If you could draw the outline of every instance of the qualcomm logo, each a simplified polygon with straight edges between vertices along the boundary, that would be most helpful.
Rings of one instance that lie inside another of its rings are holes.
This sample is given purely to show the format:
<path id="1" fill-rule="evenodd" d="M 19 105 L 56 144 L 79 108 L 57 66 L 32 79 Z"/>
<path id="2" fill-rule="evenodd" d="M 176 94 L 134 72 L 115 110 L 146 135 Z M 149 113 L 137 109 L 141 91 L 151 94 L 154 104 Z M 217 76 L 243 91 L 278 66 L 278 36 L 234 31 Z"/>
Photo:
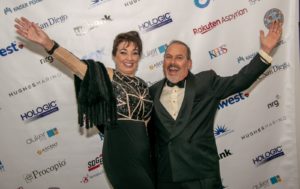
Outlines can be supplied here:
<path id="1" fill-rule="evenodd" d="M 217 126 L 214 131 L 214 134 L 215 138 L 218 138 L 229 134 L 233 132 L 234 130 L 229 129 L 224 126 L 226 125 L 219 126 L 221 125 L 217 125 Z"/>
<path id="2" fill-rule="evenodd" d="M 253 189 L 258 189 L 267 188 L 271 186 L 272 185 L 278 184 L 278 183 L 282 182 L 282 180 L 280 176 L 278 175 L 272 177 L 268 179 L 266 179 L 264 180 L 259 182 L 259 183 L 254 185 L 252 188 Z"/>
<path id="3" fill-rule="evenodd" d="M 0 56 L 3 57 L 7 56 L 8 55 L 13 54 L 13 53 L 18 51 L 24 47 L 24 45 L 20 43 L 21 44 L 17 44 L 17 43 L 15 40 L 14 42 L 10 42 L 12 43 L 6 47 L 2 48 L 0 48 Z"/>
<path id="4" fill-rule="evenodd" d="M 274 159 L 282 156 L 285 155 L 285 154 L 282 149 L 282 146 L 278 146 L 278 147 L 272 149 L 266 152 L 265 153 L 258 156 L 256 158 L 252 159 L 254 165 L 258 166 L 257 167 L 270 161 Z"/>
<path id="5" fill-rule="evenodd" d="M 218 106 L 218 108 L 219 110 L 234 104 L 244 100 L 249 97 L 249 93 L 245 93 L 245 94 L 241 92 L 238 93 L 232 96 L 228 97 L 228 98 L 221 101 L 220 102 Z"/>
<path id="6" fill-rule="evenodd" d="M 194 0 L 194 4 L 199 8 L 205 8 L 209 5 L 210 1 L 211 0 L 204 0 L 206 1 L 200 0 L 202 1 L 198 0 Z"/>
<path id="7" fill-rule="evenodd" d="M 140 31 L 143 32 L 148 32 L 163 26 L 168 24 L 172 22 L 173 21 L 171 17 L 170 12 L 168 12 L 164 14 L 147 21 L 138 26 Z"/>
<path id="8" fill-rule="evenodd" d="M 36 120 L 37 119 L 44 117 L 59 110 L 58 105 L 57 107 L 56 101 L 52 101 L 48 103 L 31 110 L 20 115 L 20 116 L 23 121 L 27 121 L 27 122 Z"/>

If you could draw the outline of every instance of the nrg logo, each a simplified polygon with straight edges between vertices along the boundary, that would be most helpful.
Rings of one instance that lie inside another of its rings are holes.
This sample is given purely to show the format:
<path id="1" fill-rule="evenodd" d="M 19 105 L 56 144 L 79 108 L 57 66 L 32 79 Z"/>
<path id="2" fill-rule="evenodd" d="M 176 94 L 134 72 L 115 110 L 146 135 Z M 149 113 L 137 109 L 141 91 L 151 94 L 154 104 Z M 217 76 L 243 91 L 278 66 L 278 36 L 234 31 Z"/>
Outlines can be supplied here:
<path id="1" fill-rule="evenodd" d="M 14 41 L 14 43 L 13 41 L 10 45 L 6 46 L 8 47 L 0 48 L 0 56 L 3 57 L 4 57 L 18 51 L 24 47 L 24 45 L 20 43 L 21 44 L 16 44 L 18 43 Z"/>
<path id="2" fill-rule="evenodd" d="M 201 8 L 205 8 L 209 5 L 210 1 L 211 0 L 194 0 L 194 4 L 198 7 Z"/>

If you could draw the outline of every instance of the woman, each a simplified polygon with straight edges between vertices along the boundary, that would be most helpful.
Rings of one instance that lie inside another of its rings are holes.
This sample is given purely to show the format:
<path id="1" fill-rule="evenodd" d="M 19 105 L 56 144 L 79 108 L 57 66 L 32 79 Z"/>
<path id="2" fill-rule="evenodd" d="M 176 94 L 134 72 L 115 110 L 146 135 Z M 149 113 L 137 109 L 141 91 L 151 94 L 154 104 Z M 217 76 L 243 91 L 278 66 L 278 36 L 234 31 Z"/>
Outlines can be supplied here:
<path id="1" fill-rule="evenodd" d="M 150 154 L 148 137 L 146 127 L 146 123 L 149 118 L 152 108 L 152 102 L 149 95 L 146 83 L 141 79 L 135 76 L 142 51 L 142 43 L 138 33 L 134 31 L 118 34 L 114 40 L 112 53 L 113 59 L 116 65 L 116 69 L 105 68 L 103 64 L 92 60 L 81 60 L 49 38 L 45 32 L 34 23 L 23 17 L 15 20 L 15 25 L 17 33 L 27 39 L 41 46 L 51 55 L 66 66 L 76 75 L 75 80 L 76 93 L 78 105 L 79 120 L 79 124 L 88 128 L 96 125 L 99 130 L 105 134 L 103 146 L 103 155 L 104 167 L 106 174 L 114 189 L 153 189 L 152 174 L 150 163 Z"/>

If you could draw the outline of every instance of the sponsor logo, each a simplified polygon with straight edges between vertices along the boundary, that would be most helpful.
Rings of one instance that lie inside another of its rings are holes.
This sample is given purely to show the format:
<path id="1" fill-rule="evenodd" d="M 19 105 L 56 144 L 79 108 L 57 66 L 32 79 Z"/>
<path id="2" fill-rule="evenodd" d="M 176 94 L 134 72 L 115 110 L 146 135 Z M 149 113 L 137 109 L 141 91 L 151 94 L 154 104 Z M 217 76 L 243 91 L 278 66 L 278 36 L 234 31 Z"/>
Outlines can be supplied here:
<path id="1" fill-rule="evenodd" d="M 245 56 L 240 56 L 237 58 L 237 62 L 240 63 L 247 63 L 254 58 L 257 54 L 257 52 L 254 52 L 249 55 Z"/>
<path id="2" fill-rule="evenodd" d="M 282 12 L 278 9 L 276 8 L 272 8 L 274 9 L 271 9 L 265 13 L 264 18 L 264 23 L 265 27 L 269 29 L 270 26 L 272 22 L 276 20 L 281 22 L 282 24 L 284 21 L 284 16 Z"/>
<path id="3" fill-rule="evenodd" d="M 37 23 L 41 29 L 46 29 L 54 25 L 61 24 L 65 23 L 68 18 L 68 16 L 66 15 L 60 15 L 62 16 L 55 17 L 51 17 L 46 20 L 46 21 L 41 24 Z"/>
<path id="4" fill-rule="evenodd" d="M 100 155 L 95 158 L 95 159 L 88 162 L 88 171 L 92 171 L 99 168 L 103 165 L 103 161 L 102 154 L 100 154 Z"/>
<path id="5" fill-rule="evenodd" d="M 49 82 L 61 77 L 63 73 L 59 72 L 57 74 L 51 75 L 44 78 L 38 81 L 27 84 L 24 86 L 16 90 L 14 90 L 8 93 L 9 98 L 10 97 L 13 97 L 23 93 L 30 90 Z"/>
<path id="6" fill-rule="evenodd" d="M 13 8 L 9 7 L 4 8 L 4 14 L 7 15 L 8 13 L 12 13 L 23 9 L 27 8 L 36 4 L 42 2 L 42 0 L 31 0 L 29 1 L 25 2 L 27 3 L 20 4 L 14 7 Z"/>
<path id="7" fill-rule="evenodd" d="M 82 59 L 86 60 L 91 59 L 95 60 L 96 61 L 100 61 L 102 58 L 104 54 L 104 48 L 100 48 L 102 49 L 99 49 L 95 51 L 83 56 Z"/>
<path id="8" fill-rule="evenodd" d="M 166 51 L 167 47 L 167 44 L 164 44 L 156 48 L 146 51 L 147 52 L 143 54 L 143 58 L 150 57 L 154 57 L 162 54 Z"/>
<path id="9" fill-rule="evenodd" d="M 220 137 L 225 136 L 235 131 L 230 129 L 229 129 L 224 126 L 226 125 L 217 125 L 217 126 L 214 130 L 214 134 L 215 138 L 219 138 Z"/>
<path id="10" fill-rule="evenodd" d="M 224 152 L 223 152 L 219 154 L 219 158 L 220 160 L 226 158 L 227 158 L 227 157 L 232 155 L 231 151 L 228 149 L 224 149 Z"/>
<path id="11" fill-rule="evenodd" d="M 208 24 L 202 25 L 198 27 L 193 29 L 194 36 L 195 35 L 200 34 L 204 34 L 210 31 L 220 25 L 224 23 L 232 21 L 240 17 L 246 15 L 244 14 L 248 13 L 248 9 L 246 8 L 238 10 L 237 11 L 221 18 L 213 21 L 210 21 Z"/>
<path id="12" fill-rule="evenodd" d="M 131 1 L 126 1 L 124 4 L 125 7 L 133 5 L 141 1 L 142 0 L 129 0 Z"/>
<path id="13" fill-rule="evenodd" d="M 264 0 L 248 0 L 248 1 L 250 5 L 254 5 L 259 2 L 262 2 Z"/>
<path id="14" fill-rule="evenodd" d="M 282 180 L 279 175 L 275 175 L 277 176 L 274 176 L 268 179 L 266 179 L 262 181 L 261 181 L 257 184 L 252 187 L 252 189 L 262 189 L 270 187 L 272 185 L 282 182 Z"/>
<path id="15" fill-rule="evenodd" d="M 110 22 L 113 21 L 110 15 L 104 15 L 100 20 L 96 20 L 89 22 L 84 23 L 83 25 L 77 26 L 73 28 L 74 31 L 77 36 L 83 36 L 87 34 L 89 32 L 97 28 L 102 25 Z"/>
<path id="16" fill-rule="evenodd" d="M 164 14 L 157 17 L 151 19 L 143 23 L 138 26 L 139 27 L 139 31 L 144 32 L 148 32 L 161 27 L 170 23 L 174 21 L 172 19 L 170 13 L 171 12 L 168 12 Z"/>
<path id="17" fill-rule="evenodd" d="M 53 137 L 59 134 L 58 129 L 56 128 L 52 128 L 54 129 L 51 129 L 47 131 L 40 134 L 34 135 L 33 137 L 26 139 L 26 144 L 31 144 L 36 142 L 40 142 L 48 139 L 49 138 Z"/>
<path id="18" fill-rule="evenodd" d="M 52 150 L 56 148 L 58 144 L 57 142 L 54 143 L 49 145 L 41 149 L 37 150 L 37 154 L 40 155 L 41 155 Z"/>
<path id="19" fill-rule="evenodd" d="M 58 161 L 58 162 L 46 168 L 38 170 L 34 170 L 29 173 L 25 174 L 23 177 L 26 182 L 27 183 L 31 183 L 33 181 L 45 176 L 49 174 L 53 174 L 56 173 L 65 166 L 66 166 L 66 160 L 61 160 L 63 161 Z"/>
<path id="20" fill-rule="evenodd" d="M 27 122 L 36 120 L 43 117 L 48 116 L 48 115 L 58 111 L 59 109 L 56 103 L 56 100 L 43 105 L 36 107 L 36 108 L 22 114 L 20 116 L 22 120 Z"/>
<path id="21" fill-rule="evenodd" d="M 162 60 L 160 61 L 159 61 L 153 64 L 149 65 L 149 69 L 152 70 L 158 69 L 158 68 L 162 67 L 164 61 Z"/>
<path id="22" fill-rule="evenodd" d="M 282 156 L 285 155 L 284 151 L 282 150 L 282 146 L 278 146 L 278 147 L 272 149 L 265 152 L 266 153 L 261 154 L 256 157 L 252 159 L 254 165 L 258 166 L 257 167 L 266 163 L 272 160 Z"/>
<path id="23" fill-rule="evenodd" d="M 90 8 L 93 8 L 97 6 L 105 3 L 110 1 L 112 0 L 91 0 Z"/>
<path id="24" fill-rule="evenodd" d="M 279 72 L 287 70 L 290 66 L 290 64 L 286 62 L 283 63 L 279 65 L 271 65 L 263 74 L 259 76 L 258 80 L 261 80 L 269 76 L 274 74 L 275 73 L 279 73 Z"/>
<path id="25" fill-rule="evenodd" d="M 273 101 L 267 104 L 268 109 L 275 107 L 277 107 L 281 104 L 279 102 L 280 96 L 278 95 L 277 94 L 275 98 L 277 98 Z"/>
<path id="26" fill-rule="evenodd" d="M 213 59 L 227 53 L 228 52 L 228 48 L 227 50 L 226 45 L 222 45 L 219 47 L 209 51 L 210 60 L 211 59 Z"/>
<path id="27" fill-rule="evenodd" d="M 245 134 L 242 136 L 241 137 L 242 140 L 247 139 L 251 137 L 260 133 L 261 133 L 267 129 L 273 127 L 271 126 L 280 125 L 279 123 L 280 123 L 287 120 L 286 116 L 283 116 L 279 118 L 271 121 L 262 125 L 258 128 L 246 134 Z"/>
<path id="28" fill-rule="evenodd" d="M 210 1 L 211 0 L 204 0 L 206 1 L 200 0 L 202 1 L 198 0 L 194 0 L 194 4 L 199 8 L 205 8 L 209 5 Z"/>
<path id="29" fill-rule="evenodd" d="M 219 110 L 227 107 L 231 105 L 235 104 L 244 100 L 249 97 L 249 93 L 244 93 L 240 92 L 238 93 L 227 98 L 228 99 L 221 100 L 218 106 L 218 108 Z"/>
<path id="30" fill-rule="evenodd" d="M 48 57 L 47 55 L 44 59 L 40 59 L 40 63 L 42 64 L 46 63 L 50 63 L 54 62 L 54 58 L 50 55 Z"/>
<path id="31" fill-rule="evenodd" d="M 7 46 L 3 48 L 0 48 L 0 56 L 3 57 L 10 55 L 16 52 L 17 52 L 25 46 L 21 43 L 17 44 L 17 42 L 15 41 L 13 42 L 12 42 Z"/>
<path id="32" fill-rule="evenodd" d="M 0 172 L 4 172 L 5 170 L 4 165 L 0 159 Z"/>

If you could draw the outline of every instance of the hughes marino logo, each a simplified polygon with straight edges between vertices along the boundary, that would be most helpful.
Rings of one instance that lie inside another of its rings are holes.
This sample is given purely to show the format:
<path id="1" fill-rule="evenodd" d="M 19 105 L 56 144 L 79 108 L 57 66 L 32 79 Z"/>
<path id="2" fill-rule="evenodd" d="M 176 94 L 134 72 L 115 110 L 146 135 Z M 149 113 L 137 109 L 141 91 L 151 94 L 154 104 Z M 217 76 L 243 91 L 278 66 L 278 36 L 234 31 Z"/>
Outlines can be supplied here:
<path id="1" fill-rule="evenodd" d="M 61 160 L 63 161 L 59 161 L 53 165 L 50 166 L 46 168 L 38 170 L 34 170 L 29 173 L 24 175 L 24 179 L 26 182 L 27 183 L 31 183 L 31 182 L 47 175 L 56 173 L 61 169 L 66 166 L 66 160 Z"/>
<path id="2" fill-rule="evenodd" d="M 284 150 L 283 152 L 282 146 L 278 146 L 274 148 L 269 150 L 264 153 L 259 155 L 256 157 L 252 159 L 254 165 L 258 166 L 257 167 L 266 163 L 272 160 L 282 156 L 285 155 Z"/>
<path id="3" fill-rule="evenodd" d="M 146 21 L 138 26 L 139 27 L 139 31 L 144 32 L 148 32 L 163 26 L 168 24 L 172 22 L 173 21 L 171 17 L 170 12 L 168 12 L 166 13 L 161 15 L 157 17 L 151 19 L 147 21 Z"/>
<path id="4" fill-rule="evenodd" d="M 236 94 L 227 98 L 227 99 L 222 100 L 219 104 L 218 107 L 219 110 L 234 104 L 242 101 L 249 97 L 249 93 L 244 93 L 240 92 Z"/>
<path id="5" fill-rule="evenodd" d="M 3 57 L 4 57 L 19 51 L 21 49 L 23 49 L 24 45 L 21 43 L 17 44 L 17 42 L 15 41 L 13 42 L 12 42 L 7 46 L 3 48 L 0 48 L 0 56 Z"/>
<path id="6" fill-rule="evenodd" d="M 133 5 L 141 1 L 142 0 L 132 0 L 128 1 L 126 0 L 126 2 L 124 4 L 125 7 Z"/>
<path id="7" fill-rule="evenodd" d="M 14 7 L 13 8 L 9 7 L 4 8 L 4 14 L 6 15 L 10 13 L 10 14 L 17 11 L 27 8 L 43 1 L 44 0 L 31 0 L 25 3 L 20 4 Z"/>
<path id="8" fill-rule="evenodd" d="M 33 121 L 46 116 L 55 112 L 59 110 L 59 109 L 56 103 L 56 100 L 55 100 L 41 106 L 39 106 L 31 110 L 20 115 L 20 116 L 23 122 L 24 121 L 28 122 Z"/>
<path id="9" fill-rule="evenodd" d="M 209 5 L 210 1 L 211 0 L 194 0 L 194 4 L 199 8 L 205 8 Z"/>

